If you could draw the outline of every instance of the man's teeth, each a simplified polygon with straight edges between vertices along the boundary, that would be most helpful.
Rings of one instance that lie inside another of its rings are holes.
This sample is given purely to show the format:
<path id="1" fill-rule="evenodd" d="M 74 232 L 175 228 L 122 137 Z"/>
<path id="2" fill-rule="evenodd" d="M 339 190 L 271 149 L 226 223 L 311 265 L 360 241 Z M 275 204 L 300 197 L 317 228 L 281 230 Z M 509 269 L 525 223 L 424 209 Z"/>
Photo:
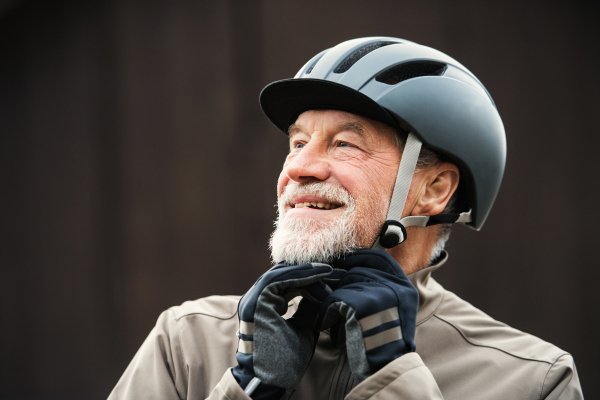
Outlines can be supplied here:
<path id="1" fill-rule="evenodd" d="M 311 207 L 323 209 L 334 209 L 340 207 L 339 205 L 334 204 L 330 203 L 316 202 L 304 202 L 300 203 L 296 203 L 294 207 L 297 208 Z"/>

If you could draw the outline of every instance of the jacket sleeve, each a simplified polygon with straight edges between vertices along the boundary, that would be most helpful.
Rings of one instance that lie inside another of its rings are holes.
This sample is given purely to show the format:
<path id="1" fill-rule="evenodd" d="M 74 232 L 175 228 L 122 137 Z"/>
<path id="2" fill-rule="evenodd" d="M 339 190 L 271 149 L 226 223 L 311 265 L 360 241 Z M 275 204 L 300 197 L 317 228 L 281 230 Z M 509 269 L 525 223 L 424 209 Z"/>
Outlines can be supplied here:
<path id="1" fill-rule="evenodd" d="M 557 359 L 548 371 L 541 390 L 540 399 L 551 400 L 583 400 L 583 395 L 574 361 L 571 355 L 565 354 Z"/>
<path id="2" fill-rule="evenodd" d="M 232 373 L 230 368 L 223 376 L 221 380 L 217 385 L 212 391 L 207 399 L 208 400 L 221 400 L 225 399 L 232 400 L 252 400 L 241 388 L 235 379 Z"/>
<path id="3" fill-rule="evenodd" d="M 172 310 L 167 310 L 160 315 L 156 325 L 144 342 L 109 396 L 109 400 L 173 400 L 188 399 L 188 367 L 183 355 L 177 323 Z M 213 400 L 225 399 L 230 400 L 250 400 L 234 379 L 230 369 L 228 368 L 223 377 L 210 394 L 208 399 Z"/>
<path id="4" fill-rule="evenodd" d="M 167 310 L 161 314 L 155 326 L 138 351 L 109 396 L 109 400 L 154 399 L 177 400 L 185 398 L 187 377 L 185 375 L 185 365 L 178 355 L 181 354 L 178 336 L 169 333 L 176 332 L 176 322 L 171 310 Z"/>
<path id="5" fill-rule="evenodd" d="M 345 398 L 347 400 L 361 400 L 365 399 L 374 400 L 441 400 L 443 397 L 435 380 L 429 369 L 425 366 L 422 360 L 418 354 L 413 352 L 406 354 L 390 363 L 376 373 L 365 380 L 355 387 Z"/>

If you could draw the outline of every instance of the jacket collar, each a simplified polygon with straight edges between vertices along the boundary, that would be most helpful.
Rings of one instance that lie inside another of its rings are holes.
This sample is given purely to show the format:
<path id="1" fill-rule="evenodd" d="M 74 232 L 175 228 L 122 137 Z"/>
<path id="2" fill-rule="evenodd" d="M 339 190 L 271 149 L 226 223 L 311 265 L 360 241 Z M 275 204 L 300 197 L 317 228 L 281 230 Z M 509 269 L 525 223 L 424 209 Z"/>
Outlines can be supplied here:
<path id="1" fill-rule="evenodd" d="M 436 270 L 446 262 L 448 258 L 448 254 L 446 251 L 442 251 L 441 255 L 428 267 L 408 275 L 409 280 L 410 280 L 419 292 L 419 309 L 417 315 L 417 326 L 429 319 L 434 313 L 440 305 L 444 296 L 444 288 L 431 277 L 432 272 Z"/>

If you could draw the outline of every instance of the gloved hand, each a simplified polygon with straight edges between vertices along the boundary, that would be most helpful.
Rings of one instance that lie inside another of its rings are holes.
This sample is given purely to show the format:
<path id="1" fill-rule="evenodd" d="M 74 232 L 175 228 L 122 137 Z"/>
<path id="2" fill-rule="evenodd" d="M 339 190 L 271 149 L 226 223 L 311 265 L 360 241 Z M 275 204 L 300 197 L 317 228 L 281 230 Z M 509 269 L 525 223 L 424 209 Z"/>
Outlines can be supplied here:
<path id="1" fill-rule="evenodd" d="M 326 298 L 321 307 L 317 324 L 320 330 L 330 329 L 332 339 L 336 345 L 345 339 L 349 365 L 355 378 L 359 382 L 364 380 L 397 358 L 409 352 L 415 351 L 414 337 L 416 328 L 416 318 L 419 300 L 417 290 L 408 279 L 397 262 L 387 252 L 376 250 L 359 250 L 333 262 L 333 267 L 348 270 L 332 293 Z"/>
<path id="2" fill-rule="evenodd" d="M 263 275 L 241 299 L 238 306 L 238 313 L 240 322 L 238 350 L 236 356 L 238 364 L 233 370 L 233 375 L 242 388 L 254 399 L 281 399 L 285 394 L 288 398 L 297 387 L 312 358 L 319 333 L 315 325 L 321 303 L 332 291 L 326 284 L 324 280 L 332 275 L 333 268 L 327 264 L 312 263 L 295 266 L 278 264 Z M 303 297 L 295 314 L 288 321 L 281 317 L 288 311 L 288 301 L 297 296 Z"/>

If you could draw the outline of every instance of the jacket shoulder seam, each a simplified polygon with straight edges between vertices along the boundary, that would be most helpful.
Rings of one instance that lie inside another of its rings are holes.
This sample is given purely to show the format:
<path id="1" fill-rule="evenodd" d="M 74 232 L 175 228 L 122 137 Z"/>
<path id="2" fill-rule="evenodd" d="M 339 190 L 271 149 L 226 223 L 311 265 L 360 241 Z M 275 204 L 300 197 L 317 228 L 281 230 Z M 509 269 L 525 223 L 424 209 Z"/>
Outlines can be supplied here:
<path id="1" fill-rule="evenodd" d="M 183 351 L 183 342 L 181 339 L 181 328 L 177 321 L 178 321 L 177 317 L 175 313 L 172 309 L 168 309 L 167 312 L 171 313 L 172 317 L 175 322 L 175 340 L 177 340 L 179 349 L 179 355 L 180 355 L 184 365 L 187 367 L 188 364 L 185 358 L 185 355 Z M 174 370 L 170 372 L 173 380 L 174 385 L 178 395 L 182 395 L 179 393 L 179 389 L 175 383 L 175 372 Z M 175 359 L 173 359 L 173 363 L 176 363 Z"/>
<path id="2" fill-rule="evenodd" d="M 227 305 L 228 299 L 236 296 L 209 296 L 196 300 L 186 302 L 180 305 L 169 308 L 174 314 L 175 320 L 178 321 L 183 318 L 194 315 L 200 315 L 222 320 L 229 320 L 233 318 L 238 314 L 237 303 L 239 299 L 235 299 L 235 307 Z M 217 297 L 221 299 L 217 299 L 221 304 L 219 311 L 210 310 L 211 306 L 207 307 L 203 305 L 205 299 L 210 299 Z M 191 303 L 195 304 L 192 306 L 188 306 L 186 312 L 181 312 L 184 306 Z M 226 301 L 221 302 L 222 299 Z M 230 315 L 229 315 L 232 311 L 234 312 Z"/>
<path id="3" fill-rule="evenodd" d="M 569 352 L 564 352 L 564 353 L 558 356 L 550 365 L 544 377 L 540 386 L 538 395 L 537 399 L 540 400 L 542 395 L 545 384 L 551 369 L 553 368 L 557 361 L 566 356 L 570 356 Z"/>
<path id="4" fill-rule="evenodd" d="M 528 361 L 540 362 L 552 365 L 557 361 L 552 362 L 538 359 L 523 357 L 512 353 L 508 351 L 494 346 L 476 343 L 468 339 L 460 329 L 452 323 L 443 318 L 438 315 L 433 315 L 438 319 L 443 322 L 453 327 L 461 336 L 468 343 L 474 346 L 487 348 L 494 349 L 501 352 L 513 357 L 523 360 Z M 563 356 L 567 352 L 563 352 L 559 358 Z"/>
<path id="5" fill-rule="evenodd" d="M 168 310 L 171 312 L 176 323 L 176 330 L 177 339 L 179 343 L 179 352 L 185 366 L 189 369 L 189 365 L 186 360 L 185 354 L 183 350 L 183 343 L 184 343 L 181 336 L 181 328 L 180 324 L 177 323 L 178 322 L 178 318 L 176 318 L 176 316 L 175 312 L 171 309 Z"/>
<path id="6" fill-rule="evenodd" d="M 185 365 L 187 365 L 187 364 L 184 353 L 182 347 L 183 342 L 181 336 L 181 328 L 179 324 L 176 324 L 176 329 L 177 339 L 179 343 L 179 347 L 180 353 Z M 174 311 L 170 309 L 169 310 L 173 316 L 174 319 L 177 323 L 178 319 Z"/>
<path id="7" fill-rule="evenodd" d="M 191 312 L 187 313 L 175 318 L 177 321 L 183 318 L 194 315 L 201 315 L 210 317 L 221 320 L 229 320 L 233 318 L 238 314 L 237 309 L 232 316 L 226 317 L 221 317 L 214 315 L 202 312 Z"/>
<path id="8" fill-rule="evenodd" d="M 416 326 L 418 326 L 424 323 L 436 315 L 436 313 L 442 305 L 444 302 L 446 292 L 445 289 L 442 293 L 442 297 L 435 309 L 432 311 L 430 315 L 425 318 L 421 321 L 416 324 Z"/>

